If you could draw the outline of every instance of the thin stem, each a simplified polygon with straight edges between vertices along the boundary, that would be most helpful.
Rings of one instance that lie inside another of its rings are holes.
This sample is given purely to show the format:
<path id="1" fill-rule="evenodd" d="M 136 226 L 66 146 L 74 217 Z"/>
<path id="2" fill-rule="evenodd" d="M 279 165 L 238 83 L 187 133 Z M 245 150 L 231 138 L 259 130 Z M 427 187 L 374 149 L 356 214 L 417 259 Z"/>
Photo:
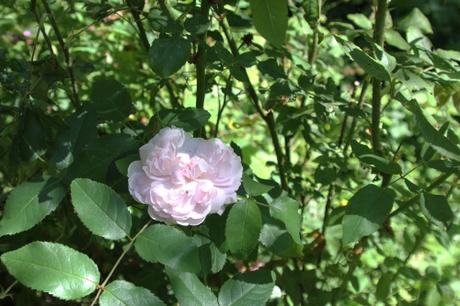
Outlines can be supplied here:
<path id="1" fill-rule="evenodd" d="M 317 0 L 318 8 L 319 12 L 318 13 L 318 20 L 316 20 L 313 30 L 313 35 L 311 45 L 308 51 L 308 64 L 313 65 L 316 60 L 317 55 L 318 51 L 319 33 L 319 28 L 321 13 L 322 0 Z"/>
<path id="2" fill-rule="evenodd" d="M 344 147 L 343 150 L 344 155 L 346 155 L 349 146 L 350 146 L 352 139 L 353 141 L 353 136 L 356 128 L 357 122 L 357 117 L 353 117 L 350 127 L 346 142 Z M 362 87 L 360 95 L 358 99 L 358 103 L 357 108 L 361 110 L 364 100 L 365 96 L 369 83 L 370 82 L 366 79 L 362 82 Z"/>
<path id="3" fill-rule="evenodd" d="M 219 126 L 223 112 L 228 102 L 228 93 L 231 89 L 232 85 L 232 77 L 230 73 L 229 75 L 226 82 L 225 90 L 222 104 L 219 109 L 218 112 L 215 126 L 213 136 L 216 137 L 217 137 Z"/>
<path id="4" fill-rule="evenodd" d="M 152 221 L 150 220 L 140 229 L 132 239 L 120 256 L 119 256 L 117 260 L 110 271 L 105 279 L 102 284 L 98 286 L 98 291 L 90 306 L 94 306 L 97 302 L 97 301 L 105 287 L 122 260 L 128 252 L 132 247 L 134 243 L 140 234 L 150 225 Z"/>
<path id="5" fill-rule="evenodd" d="M 257 94 L 250 80 L 245 68 L 241 67 L 239 68 L 244 76 L 244 80 L 243 84 L 247 94 L 255 106 L 256 110 L 265 122 L 269 130 L 275 152 L 277 160 L 277 164 L 280 180 L 281 188 L 289 192 L 285 173 L 284 158 L 281 146 L 278 137 L 276 130 L 276 125 L 274 119 L 273 112 L 274 111 L 270 110 L 266 113 L 262 108 Z M 229 31 L 228 26 L 225 19 L 218 16 L 217 18 L 223 31 L 232 52 L 233 56 L 238 56 L 239 54 L 238 48 Z"/>
<path id="6" fill-rule="evenodd" d="M 132 0 L 127 0 L 127 4 L 133 17 L 137 27 L 139 31 L 139 37 L 143 46 L 146 50 L 149 50 L 150 46 L 149 42 L 148 41 L 145 29 L 142 23 L 140 18 L 139 11 L 136 7 Z"/>
<path id="7" fill-rule="evenodd" d="M 381 89 L 382 83 L 380 80 L 374 79 L 372 83 L 372 117 L 371 132 L 371 136 L 373 151 L 377 154 L 381 153 L 380 132 L 381 102 Z M 387 0 L 378 0 L 377 6 L 376 17 L 374 32 L 373 37 L 375 41 L 379 46 L 383 47 L 384 43 L 384 34 L 385 20 L 387 12 Z"/>
<path id="8" fill-rule="evenodd" d="M 196 61 L 195 65 L 196 69 L 196 79 L 197 84 L 196 93 L 196 109 L 204 109 L 204 103 L 206 91 L 206 57 L 207 53 L 206 38 L 206 33 L 198 35 L 198 50 L 196 56 Z M 204 20 L 208 20 L 209 13 L 210 7 L 208 0 L 201 0 L 200 15 Z M 204 128 L 196 131 L 196 136 L 203 136 L 204 132 Z"/>
<path id="9" fill-rule="evenodd" d="M 42 3 L 48 16 L 50 22 L 57 39 L 65 60 L 66 68 L 70 81 L 72 97 L 71 100 L 72 103 L 76 109 L 81 109 L 81 104 L 79 100 L 78 94 L 78 90 L 73 70 L 72 63 L 70 56 L 70 54 L 56 21 L 48 4 L 46 0 L 41 0 Z"/>

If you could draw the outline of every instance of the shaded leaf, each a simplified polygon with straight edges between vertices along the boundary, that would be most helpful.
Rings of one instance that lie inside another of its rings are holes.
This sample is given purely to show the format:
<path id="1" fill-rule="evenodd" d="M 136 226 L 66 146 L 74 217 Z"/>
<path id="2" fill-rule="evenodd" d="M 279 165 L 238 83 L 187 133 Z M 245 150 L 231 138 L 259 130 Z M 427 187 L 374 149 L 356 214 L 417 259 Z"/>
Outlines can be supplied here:
<path id="1" fill-rule="evenodd" d="M 362 67 L 364 71 L 374 78 L 384 81 L 390 81 L 391 77 L 389 72 L 383 64 L 373 58 L 363 51 L 355 47 L 350 53 L 351 57 Z"/>
<path id="2" fill-rule="evenodd" d="M 273 186 L 263 184 L 263 183 L 258 182 L 253 179 L 248 175 L 244 173 L 243 176 L 243 186 L 245 190 L 249 195 L 254 196 L 258 196 L 266 193 L 272 189 L 273 189 Z"/>
<path id="3" fill-rule="evenodd" d="M 150 63 L 153 70 L 162 77 L 165 78 L 178 71 L 186 63 L 190 56 L 191 50 L 191 45 L 189 41 L 181 37 L 173 36 L 174 37 L 159 38 L 154 40 L 149 51 Z"/>
<path id="4" fill-rule="evenodd" d="M 428 193 L 424 193 L 420 195 L 420 200 L 422 211 L 427 218 L 432 221 L 436 223 L 442 223 L 448 228 L 453 221 L 454 215 L 449 205 L 445 196 L 432 194 Z"/>
<path id="5" fill-rule="evenodd" d="M 345 212 L 342 223 L 343 235 L 343 243 L 346 244 L 357 241 L 363 237 L 371 234 L 378 230 L 388 216 L 392 208 L 395 195 L 391 189 L 383 189 L 374 185 L 369 184 L 358 191 L 350 200 Z"/>
<path id="6" fill-rule="evenodd" d="M 181 271 L 198 273 L 201 269 L 199 254 L 199 249 L 192 237 L 187 236 L 181 231 L 172 226 L 160 224 L 156 224 L 151 226 L 150 226 L 140 234 L 135 243 L 135 248 L 138 254 L 145 260 L 151 262 L 159 262 L 176 270 L 177 271 Z"/>
<path id="7" fill-rule="evenodd" d="M 232 207 L 227 218 L 225 232 L 226 240 L 230 251 L 240 257 L 246 258 L 255 249 L 257 245 L 262 223 L 260 210 L 255 202 L 251 200 L 242 200 L 232 206 Z"/>
<path id="8" fill-rule="evenodd" d="M 159 115 L 163 127 L 170 126 L 174 126 L 178 128 L 181 128 L 187 131 L 193 131 L 199 129 L 205 125 L 209 119 L 211 115 L 206 110 L 194 108 L 183 108 L 185 109 L 165 110 L 160 110 Z"/>
<path id="9" fill-rule="evenodd" d="M 276 199 L 269 205 L 270 213 L 272 217 L 279 220 L 283 222 L 294 241 L 299 244 L 302 244 L 300 237 L 301 223 L 301 216 L 299 212 L 299 203 L 295 200 L 291 198 L 286 195 L 282 195 Z"/>
<path id="10" fill-rule="evenodd" d="M 65 195 L 65 191 L 57 179 L 47 178 L 23 183 L 15 188 L 11 193 L 8 198 L 5 205 L 2 218 L 0 221 L 0 236 L 9 235 L 25 231 L 31 228 L 40 222 L 48 215 L 55 210 Z"/>
<path id="11" fill-rule="evenodd" d="M 258 32 L 272 44 L 277 47 L 280 47 L 284 42 L 288 24 L 288 6 L 286 0 L 249 0 L 252 13 L 252 20 L 255 27 Z"/>
<path id="12" fill-rule="evenodd" d="M 103 120 L 107 120 L 120 121 L 128 117 L 132 108 L 132 101 L 129 92 L 121 83 L 114 79 L 97 79 L 93 84 L 91 88 L 90 95 L 91 104 L 99 118 Z"/>

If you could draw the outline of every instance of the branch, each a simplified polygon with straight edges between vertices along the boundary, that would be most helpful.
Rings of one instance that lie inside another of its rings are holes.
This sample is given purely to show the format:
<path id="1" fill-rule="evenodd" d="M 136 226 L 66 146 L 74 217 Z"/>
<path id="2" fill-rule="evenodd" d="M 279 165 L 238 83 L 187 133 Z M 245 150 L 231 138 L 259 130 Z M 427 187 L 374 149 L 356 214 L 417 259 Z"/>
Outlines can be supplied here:
<path id="1" fill-rule="evenodd" d="M 150 45 L 148 41 L 145 29 L 140 18 L 139 11 L 139 10 L 135 5 L 132 0 L 127 0 L 127 4 L 133 17 L 137 27 L 139 31 L 139 37 L 144 48 L 148 51 L 150 47 Z"/>
<path id="2" fill-rule="evenodd" d="M 196 94 L 196 109 L 204 109 L 204 103 L 206 91 L 206 55 L 207 51 L 206 40 L 207 35 L 206 33 L 198 35 L 198 50 L 196 56 L 196 64 L 195 62 L 197 83 Z M 200 13 L 201 17 L 208 21 L 208 18 L 210 7 L 208 0 L 202 0 L 201 2 Z M 203 127 L 195 132 L 196 136 L 203 136 L 205 131 Z"/>
<path id="3" fill-rule="evenodd" d="M 70 79 L 72 96 L 71 99 L 72 103 L 76 109 L 81 109 L 81 104 L 78 97 L 78 90 L 75 79 L 71 61 L 70 54 L 68 48 L 65 43 L 61 33 L 55 19 L 49 6 L 46 0 L 41 0 L 50 21 L 52 27 L 57 39 L 62 52 L 64 56 L 66 67 L 67 73 Z M 45 36 L 44 30 L 42 31 L 44 35 Z M 35 5 L 34 8 L 35 10 Z"/>
<path id="4" fill-rule="evenodd" d="M 98 291 L 90 306 L 92 306 L 96 305 L 97 301 L 108 282 L 119 265 L 124 257 L 132 247 L 134 243 L 140 234 L 150 225 L 152 221 L 150 219 L 136 234 L 132 239 L 120 256 L 118 258 L 114 265 L 101 285 L 98 285 Z"/>
<path id="5" fill-rule="evenodd" d="M 286 177 L 284 165 L 284 158 L 280 143 L 276 131 L 276 127 L 272 110 L 269 110 L 266 114 L 260 105 L 260 101 L 247 73 L 246 68 L 240 67 L 242 73 L 245 81 L 243 83 L 245 89 L 247 94 L 255 106 L 256 110 L 265 122 L 269 130 L 272 141 L 274 148 L 277 160 L 277 165 L 280 178 L 281 189 L 288 191 L 288 187 Z M 218 16 L 216 18 L 219 22 L 220 25 L 229 44 L 232 53 L 235 57 L 239 55 L 238 48 L 229 31 L 225 18 Z"/>
<path id="6" fill-rule="evenodd" d="M 381 87 L 382 83 L 380 80 L 374 79 L 372 83 L 372 115 L 371 134 L 373 151 L 378 155 L 381 151 L 380 135 L 381 97 Z M 384 32 L 385 20 L 387 12 L 387 0 L 378 0 L 376 15 L 375 20 L 374 37 L 373 37 L 375 41 L 379 46 L 383 47 L 384 43 Z"/>

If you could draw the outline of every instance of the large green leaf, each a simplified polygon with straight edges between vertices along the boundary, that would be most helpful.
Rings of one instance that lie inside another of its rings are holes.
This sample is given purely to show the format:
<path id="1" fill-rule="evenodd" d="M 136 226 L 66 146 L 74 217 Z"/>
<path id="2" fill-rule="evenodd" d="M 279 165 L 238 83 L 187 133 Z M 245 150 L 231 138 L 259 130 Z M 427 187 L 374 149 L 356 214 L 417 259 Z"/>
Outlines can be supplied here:
<path id="1" fill-rule="evenodd" d="M 286 0 L 249 0 L 252 12 L 252 20 L 257 31 L 273 45 L 279 47 L 284 43 L 288 24 L 288 5 Z"/>
<path id="2" fill-rule="evenodd" d="M 231 206 L 232 207 L 227 218 L 225 232 L 226 240 L 230 251 L 236 255 L 242 257 L 246 257 L 255 249 L 257 245 L 262 223 L 260 210 L 255 202 L 251 200 L 243 200 Z"/>
<path id="3" fill-rule="evenodd" d="M 50 178 L 26 182 L 16 187 L 11 193 L 7 199 L 0 224 L 0 236 L 9 235 L 25 231 L 31 228 L 40 222 L 48 215 L 55 210 L 65 195 L 64 189 L 56 179 Z"/>
<path id="4" fill-rule="evenodd" d="M 162 77 L 165 78 L 178 71 L 186 63 L 190 56 L 191 52 L 191 45 L 189 41 L 181 37 L 173 36 L 174 37 L 159 38 L 153 41 L 152 45 L 149 52 L 151 68 Z"/>
<path id="5" fill-rule="evenodd" d="M 131 283 L 123 280 L 117 280 L 112 282 L 105 287 L 103 292 L 99 300 L 100 306 L 166 306 L 163 302 L 149 290 L 141 287 L 138 287 Z"/>
<path id="6" fill-rule="evenodd" d="M 120 239 L 128 235 L 130 231 L 132 223 L 132 219 L 125 203 L 121 197 L 107 185 L 93 181 L 89 179 L 75 179 L 71 184 L 71 191 L 72 203 L 80 219 L 87 228 L 93 233 L 104 238 L 113 240 Z"/>
<path id="7" fill-rule="evenodd" d="M 420 200 L 422 211 L 428 219 L 437 223 L 443 223 L 447 227 L 453 222 L 454 215 L 447 201 L 446 197 L 442 195 L 437 195 L 428 193 L 424 193 L 420 195 Z"/>
<path id="8" fill-rule="evenodd" d="M 432 34 L 433 32 L 429 19 L 421 12 L 419 8 L 415 7 L 410 13 L 401 20 L 398 24 L 399 27 L 407 31 L 409 28 L 414 27 L 421 30 L 423 33 Z"/>
<path id="9" fill-rule="evenodd" d="M 217 299 L 212 290 L 201 283 L 197 276 L 191 273 L 184 272 L 180 273 L 172 269 L 167 268 L 166 272 L 168 276 L 173 290 L 181 306 L 219 306 Z"/>
<path id="10" fill-rule="evenodd" d="M 64 300 L 78 299 L 87 295 L 94 291 L 99 282 L 100 276 L 97 266 L 88 256 L 62 244 L 47 242 L 39 242 L 35 241 L 16 250 L 2 254 L 0 258 L 10 274 L 14 276 L 20 283 L 35 290 L 44 291 Z"/>
<path id="11" fill-rule="evenodd" d="M 299 212 L 299 203 L 295 200 L 291 198 L 286 195 L 282 195 L 273 201 L 270 205 L 270 213 L 272 217 L 281 221 L 285 224 L 287 230 L 290 234 L 294 241 L 299 244 L 302 244 L 300 237 L 301 223 L 301 216 Z"/>
<path id="12" fill-rule="evenodd" d="M 103 120 L 107 120 L 120 121 L 126 118 L 130 113 L 132 106 L 132 101 L 129 92 L 121 83 L 114 79 L 97 79 L 92 85 L 90 93 L 91 104 L 99 118 Z"/>
<path id="13" fill-rule="evenodd" d="M 345 212 L 342 223 L 343 235 L 343 243 L 346 244 L 357 241 L 363 237 L 371 234 L 378 230 L 388 216 L 392 208 L 395 195 L 391 189 L 384 189 L 371 184 L 369 184 L 358 191 L 350 200 Z"/>
<path id="14" fill-rule="evenodd" d="M 259 240 L 268 250 L 272 252 L 276 255 L 282 257 L 298 257 L 302 256 L 303 246 L 295 242 L 292 237 L 287 230 L 282 227 L 282 224 L 268 223 L 264 223 L 260 235 Z"/>
<path id="15" fill-rule="evenodd" d="M 198 273 L 201 269 L 199 254 L 199 250 L 192 237 L 187 236 L 181 231 L 172 226 L 160 224 L 156 224 L 147 228 L 137 239 L 135 243 L 135 248 L 138 254 L 145 260 L 151 262 L 159 262 L 176 270 L 181 271 Z"/>
<path id="16" fill-rule="evenodd" d="M 415 100 L 407 101 L 409 109 L 412 111 L 416 119 L 417 125 L 426 141 L 432 145 L 434 149 L 443 155 L 447 157 L 455 160 L 460 162 L 460 148 L 453 143 L 445 136 L 439 131 L 434 128 L 427 119 L 423 113 L 423 112 L 418 104 Z"/>
<path id="17" fill-rule="evenodd" d="M 51 161 L 54 162 L 57 168 L 62 169 L 66 168 L 71 165 L 76 157 L 92 143 L 95 141 L 97 136 L 96 119 L 94 112 L 90 111 L 85 111 L 73 114 L 65 121 L 67 128 L 60 132 L 57 141 L 57 148 L 56 153 L 52 156 Z"/>
<path id="18" fill-rule="evenodd" d="M 391 77 L 389 72 L 383 64 L 373 58 L 363 51 L 355 47 L 350 53 L 350 54 L 354 61 L 360 65 L 366 73 L 375 78 L 384 81 L 390 81 Z"/>
<path id="19" fill-rule="evenodd" d="M 265 305 L 267 301 L 270 297 L 275 283 L 272 274 L 267 270 L 264 269 L 252 272 L 240 274 L 225 282 L 220 290 L 218 298 L 219 304 L 221 306 L 245 306 L 249 305 L 254 306 Z"/>
<path id="20" fill-rule="evenodd" d="M 187 131 L 193 131 L 199 129 L 204 126 L 211 116 L 206 110 L 194 108 L 183 108 L 185 109 L 165 110 L 161 110 L 158 114 L 161 121 L 161 126 L 172 126 L 183 129 Z"/>

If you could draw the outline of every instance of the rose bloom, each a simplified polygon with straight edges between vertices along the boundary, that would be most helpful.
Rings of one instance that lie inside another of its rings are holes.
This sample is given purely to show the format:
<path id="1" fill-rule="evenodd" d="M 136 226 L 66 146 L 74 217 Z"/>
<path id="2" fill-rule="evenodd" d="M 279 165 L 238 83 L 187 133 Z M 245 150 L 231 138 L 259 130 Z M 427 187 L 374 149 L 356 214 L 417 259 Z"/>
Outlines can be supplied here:
<path id="1" fill-rule="evenodd" d="M 181 128 L 163 128 L 146 144 L 139 149 L 141 161 L 134 161 L 129 165 L 128 172 L 129 191 L 135 200 L 148 206 L 148 211 L 152 219 L 172 224 L 176 223 L 182 225 L 198 225 L 204 221 L 207 215 L 215 213 L 222 214 L 225 208 L 225 204 L 234 203 L 237 197 L 236 192 L 241 183 L 242 171 L 241 159 L 234 152 L 231 148 L 218 139 L 211 139 L 193 138 Z"/>

